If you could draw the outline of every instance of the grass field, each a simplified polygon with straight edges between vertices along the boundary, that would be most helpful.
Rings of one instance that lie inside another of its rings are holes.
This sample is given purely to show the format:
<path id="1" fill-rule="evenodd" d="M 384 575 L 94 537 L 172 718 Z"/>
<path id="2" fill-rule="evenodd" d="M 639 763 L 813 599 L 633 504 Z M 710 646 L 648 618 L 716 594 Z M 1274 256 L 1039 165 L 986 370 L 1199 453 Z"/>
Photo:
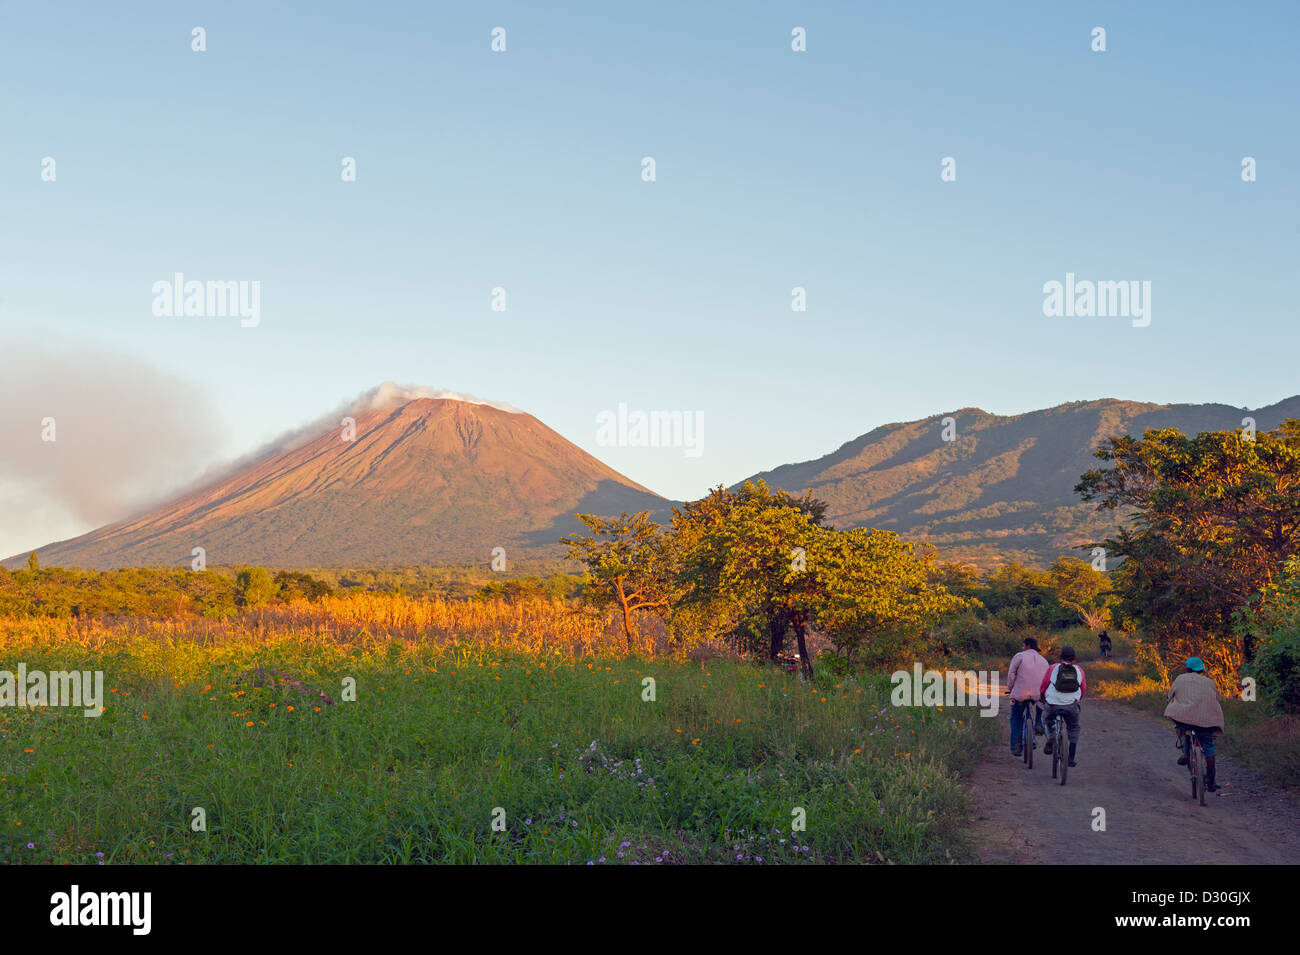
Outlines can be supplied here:
<path id="1" fill-rule="evenodd" d="M 527 654 L 499 646 L 396 638 L 367 626 L 346 632 L 277 626 L 215 637 L 166 631 L 77 633 L 65 624 L 0 624 L 0 668 L 103 670 L 106 709 L 98 719 L 67 708 L 0 709 L 0 860 L 31 863 L 380 863 L 399 862 L 627 864 L 963 861 L 969 857 L 964 837 L 967 807 L 958 776 L 998 728 L 975 711 L 893 708 L 887 680 L 824 676 L 809 684 L 781 671 L 734 660 L 627 659 L 610 653 L 549 650 L 537 642 Z M 356 702 L 341 701 L 344 677 L 356 680 Z M 206 812 L 206 832 L 190 828 L 196 806 Z M 647 675 L 655 680 L 655 701 L 642 700 Z M 257 667 L 280 674 L 258 688 Z M 797 808 L 806 815 L 806 830 L 791 831 Z"/>

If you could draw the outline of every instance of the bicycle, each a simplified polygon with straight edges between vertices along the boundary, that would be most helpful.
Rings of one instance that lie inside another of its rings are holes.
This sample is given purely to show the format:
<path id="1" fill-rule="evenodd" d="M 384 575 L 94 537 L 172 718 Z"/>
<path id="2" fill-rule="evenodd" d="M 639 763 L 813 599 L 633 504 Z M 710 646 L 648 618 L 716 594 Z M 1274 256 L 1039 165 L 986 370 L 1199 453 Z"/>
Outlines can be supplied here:
<path id="1" fill-rule="evenodd" d="M 1022 720 L 1022 757 L 1027 769 L 1033 769 L 1033 754 L 1036 747 L 1036 732 L 1038 723 L 1041 718 L 1041 707 L 1036 701 L 1026 700 Z"/>
<path id="2" fill-rule="evenodd" d="M 1057 779 L 1059 770 L 1060 785 L 1065 786 L 1069 761 L 1068 750 L 1068 736 L 1064 716 L 1058 712 L 1053 720 L 1052 737 L 1052 778 Z"/>
<path id="3" fill-rule="evenodd" d="M 1188 765 L 1193 800 L 1199 800 L 1201 807 L 1206 805 L 1205 791 L 1206 773 L 1206 766 L 1204 754 L 1198 737 L 1195 732 L 1187 734 L 1183 727 L 1177 727 L 1176 744 L 1177 748 L 1188 755 Z M 1191 738 L 1189 748 L 1186 743 L 1186 739 L 1189 734 Z"/>

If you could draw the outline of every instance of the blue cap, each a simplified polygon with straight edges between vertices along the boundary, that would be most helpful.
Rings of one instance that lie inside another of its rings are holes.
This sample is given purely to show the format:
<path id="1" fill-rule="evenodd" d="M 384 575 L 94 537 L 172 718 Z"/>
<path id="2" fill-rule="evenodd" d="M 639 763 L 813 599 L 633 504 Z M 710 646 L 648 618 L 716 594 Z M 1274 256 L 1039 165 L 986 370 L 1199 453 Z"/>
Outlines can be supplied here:
<path id="1" fill-rule="evenodd" d="M 1204 669 L 1203 661 L 1198 657 L 1189 657 L 1185 664 L 1188 669 L 1197 672 L 1202 672 Z"/>

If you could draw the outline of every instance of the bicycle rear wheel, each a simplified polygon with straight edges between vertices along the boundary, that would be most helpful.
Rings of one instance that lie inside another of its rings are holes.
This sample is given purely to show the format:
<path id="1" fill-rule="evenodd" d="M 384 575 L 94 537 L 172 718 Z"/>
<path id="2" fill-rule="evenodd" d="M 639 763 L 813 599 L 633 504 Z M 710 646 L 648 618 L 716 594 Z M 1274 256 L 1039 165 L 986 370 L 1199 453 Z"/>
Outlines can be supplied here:
<path id="1" fill-rule="evenodd" d="M 1023 758 L 1026 768 L 1033 769 L 1033 753 L 1036 741 L 1034 734 L 1034 725 L 1032 715 L 1028 711 L 1022 721 L 1023 725 Z"/>
<path id="2" fill-rule="evenodd" d="M 1200 779 L 1199 758 L 1199 754 L 1196 745 L 1194 744 L 1189 747 L 1188 752 L 1189 759 L 1188 764 L 1193 801 L 1197 800 Z"/>
<path id="3" fill-rule="evenodd" d="M 1206 806 L 1206 795 L 1205 786 L 1207 773 L 1207 769 L 1204 755 L 1197 744 L 1197 780 L 1199 788 L 1199 802 L 1201 806 Z"/>
<path id="4" fill-rule="evenodd" d="M 1064 719 L 1058 719 L 1058 729 L 1056 751 L 1061 752 L 1060 777 L 1060 785 L 1065 786 L 1069 762 L 1068 755 L 1068 736 L 1064 729 Z"/>

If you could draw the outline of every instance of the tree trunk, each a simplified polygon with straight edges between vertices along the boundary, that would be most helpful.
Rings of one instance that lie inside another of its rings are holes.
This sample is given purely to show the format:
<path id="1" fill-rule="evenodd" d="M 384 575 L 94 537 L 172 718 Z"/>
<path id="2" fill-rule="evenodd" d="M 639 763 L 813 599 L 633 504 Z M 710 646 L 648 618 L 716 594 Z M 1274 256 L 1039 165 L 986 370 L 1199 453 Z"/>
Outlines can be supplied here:
<path id="1" fill-rule="evenodd" d="M 778 614 L 769 615 L 768 622 L 770 641 L 770 661 L 776 662 L 784 645 L 786 627 L 785 622 Z"/>
<path id="2" fill-rule="evenodd" d="M 625 633 L 628 651 L 631 653 L 633 649 L 633 637 L 630 622 L 630 612 L 627 598 L 623 591 L 622 582 L 620 579 L 616 592 L 622 614 L 623 628 Z"/>
<path id="3" fill-rule="evenodd" d="M 794 626 L 800 658 L 801 666 L 806 677 L 811 679 L 813 672 L 812 663 L 808 656 L 805 641 L 805 627 L 802 621 L 796 620 Z"/>

